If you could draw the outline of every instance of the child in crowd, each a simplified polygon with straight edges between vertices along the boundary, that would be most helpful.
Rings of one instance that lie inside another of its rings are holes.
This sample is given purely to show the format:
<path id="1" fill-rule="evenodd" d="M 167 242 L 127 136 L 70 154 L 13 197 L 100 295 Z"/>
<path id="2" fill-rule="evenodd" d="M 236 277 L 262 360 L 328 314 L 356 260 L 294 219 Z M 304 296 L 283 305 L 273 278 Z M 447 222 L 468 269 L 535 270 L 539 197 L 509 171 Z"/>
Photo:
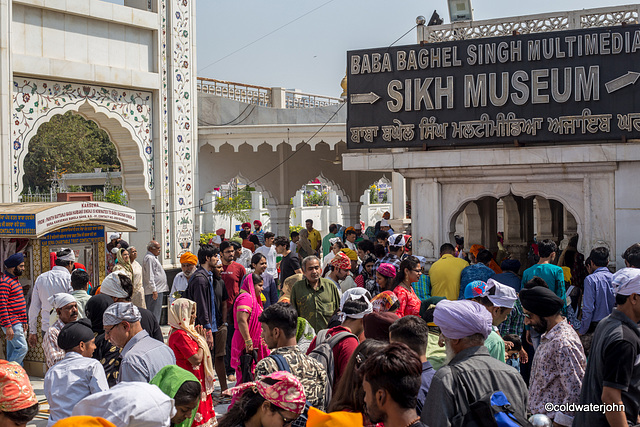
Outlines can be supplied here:
<path id="1" fill-rule="evenodd" d="M 506 356 L 505 358 L 508 365 L 514 367 L 519 373 L 520 371 L 519 354 L 522 348 L 522 344 L 521 340 L 519 336 L 514 334 L 508 334 L 503 337 L 504 342 L 505 340 Z M 511 343 L 511 345 L 508 344 Z"/>

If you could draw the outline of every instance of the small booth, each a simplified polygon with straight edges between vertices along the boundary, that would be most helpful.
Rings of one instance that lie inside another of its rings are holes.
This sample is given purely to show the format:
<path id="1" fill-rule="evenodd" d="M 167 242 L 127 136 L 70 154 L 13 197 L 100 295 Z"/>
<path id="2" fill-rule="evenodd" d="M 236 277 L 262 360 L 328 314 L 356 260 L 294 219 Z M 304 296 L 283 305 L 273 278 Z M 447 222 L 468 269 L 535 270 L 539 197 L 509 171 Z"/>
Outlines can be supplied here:
<path id="1" fill-rule="evenodd" d="M 136 232 L 136 214 L 134 210 L 125 206 L 105 202 L 84 201 L 80 202 L 36 203 L 18 203 L 0 204 L 0 259 L 3 260 L 17 251 L 25 253 L 25 271 L 20 279 L 29 306 L 34 280 L 42 273 L 51 269 L 50 253 L 59 251 L 62 247 L 74 250 L 77 262 L 84 265 L 92 283 L 100 283 L 106 275 L 106 240 L 105 229 L 121 232 Z M 43 351 L 40 345 L 35 348 L 30 348 L 24 362 L 28 374 L 42 376 L 46 370 Z M 5 353 L 6 345 L 2 336 L 1 358 Z"/>

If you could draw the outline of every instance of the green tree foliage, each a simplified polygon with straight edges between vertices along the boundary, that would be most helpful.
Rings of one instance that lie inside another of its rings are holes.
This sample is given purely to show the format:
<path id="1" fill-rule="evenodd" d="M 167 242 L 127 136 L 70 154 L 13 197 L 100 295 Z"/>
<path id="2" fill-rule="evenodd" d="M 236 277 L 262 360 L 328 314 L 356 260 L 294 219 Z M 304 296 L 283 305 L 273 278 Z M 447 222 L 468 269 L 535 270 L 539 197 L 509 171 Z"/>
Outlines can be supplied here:
<path id="1" fill-rule="evenodd" d="M 40 126 L 37 133 L 31 140 L 29 144 L 29 152 L 25 159 L 24 166 L 25 173 L 24 180 L 24 188 L 35 188 L 46 189 L 50 188 L 52 175 L 54 168 L 60 173 L 80 173 L 93 172 L 94 168 L 113 168 L 120 167 L 115 146 L 110 140 L 108 134 L 95 123 L 71 112 L 67 112 L 63 115 L 56 115 L 48 122 Z"/>
<path id="2" fill-rule="evenodd" d="M 234 196 L 216 198 L 215 212 L 229 219 L 237 220 L 243 222 L 248 221 L 249 217 L 246 210 L 251 209 L 251 196 L 249 191 L 240 191 Z"/>

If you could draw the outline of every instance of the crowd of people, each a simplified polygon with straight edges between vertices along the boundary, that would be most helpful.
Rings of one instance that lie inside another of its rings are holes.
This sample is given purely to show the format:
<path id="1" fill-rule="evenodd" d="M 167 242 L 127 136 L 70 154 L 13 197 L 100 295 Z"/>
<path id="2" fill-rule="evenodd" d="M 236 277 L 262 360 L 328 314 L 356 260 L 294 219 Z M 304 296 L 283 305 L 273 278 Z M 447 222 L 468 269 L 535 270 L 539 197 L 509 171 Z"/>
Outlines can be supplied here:
<path id="1" fill-rule="evenodd" d="M 476 243 L 466 252 L 462 239 L 441 246 L 439 259 L 432 263 L 413 253 L 411 235 L 395 232 L 385 217 L 372 227 L 331 225 L 325 237 L 307 219 L 304 229 L 283 237 L 262 229 L 262 222 L 244 223 L 239 235 L 227 239 L 222 228 L 194 254 L 186 251 L 180 258 L 181 270 L 170 287 L 159 259 L 160 244 L 150 241 L 142 265 L 134 265 L 137 251 L 113 235 L 110 251 L 115 257 L 111 271 L 99 286 L 91 286 L 86 270 L 76 265 L 73 251 L 65 248 L 55 253 L 55 267 L 36 278 L 28 310 L 18 278 L 24 270 L 24 256 L 20 252 L 8 258 L 0 282 L 0 324 L 6 336 L 7 361 L 0 361 L 0 419 L 24 424 L 36 415 L 38 403 L 21 364 L 29 347 L 42 345 L 48 369 L 44 389 L 50 409 L 49 425 L 184 426 L 283 426 L 356 425 L 380 427 L 498 425 L 529 425 L 590 426 L 628 426 L 640 422 L 640 243 L 629 247 L 623 256 L 627 267 L 611 273 L 608 248 L 594 247 L 586 260 L 578 251 L 576 237 L 561 251 L 553 240 L 535 241 L 525 261 L 512 256 L 500 241 L 495 253 Z M 166 344 L 159 326 L 161 307 L 166 295 L 170 334 Z M 231 404 L 222 418 L 215 415 L 214 403 Z"/>

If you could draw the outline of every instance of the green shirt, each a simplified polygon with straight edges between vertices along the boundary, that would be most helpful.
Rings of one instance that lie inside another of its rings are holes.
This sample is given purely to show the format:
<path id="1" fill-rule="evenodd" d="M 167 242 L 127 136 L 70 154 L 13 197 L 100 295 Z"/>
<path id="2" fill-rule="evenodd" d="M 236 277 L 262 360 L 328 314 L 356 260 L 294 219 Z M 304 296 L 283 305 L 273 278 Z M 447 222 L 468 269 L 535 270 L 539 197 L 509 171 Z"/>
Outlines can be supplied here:
<path id="1" fill-rule="evenodd" d="M 322 248 L 323 258 L 329 254 L 331 247 L 331 243 L 328 241 L 332 238 L 336 237 L 336 235 L 332 233 L 329 233 L 323 238 L 322 243 Z"/>
<path id="2" fill-rule="evenodd" d="M 305 318 L 310 324 L 316 332 L 327 328 L 328 322 L 333 315 L 339 308 L 340 297 L 337 287 L 328 279 L 320 277 L 317 289 L 313 289 L 306 278 L 295 283 L 291 291 L 290 298 L 291 303 L 296 310 L 299 316 Z"/>
<path id="3" fill-rule="evenodd" d="M 440 347 L 438 343 L 439 341 L 439 334 L 428 332 L 428 342 L 426 354 L 427 360 L 436 371 L 446 364 L 446 352 L 445 347 Z"/>
<path id="4" fill-rule="evenodd" d="M 79 313 L 79 318 L 85 318 L 86 316 L 85 311 L 85 307 L 87 302 L 92 296 L 88 295 L 86 290 L 74 290 L 71 294 L 77 302 L 77 306 Z"/>
<path id="5" fill-rule="evenodd" d="M 505 345 L 503 340 L 501 336 L 493 330 L 492 331 L 487 338 L 484 344 L 487 348 L 491 356 L 500 361 L 505 362 Z"/>

